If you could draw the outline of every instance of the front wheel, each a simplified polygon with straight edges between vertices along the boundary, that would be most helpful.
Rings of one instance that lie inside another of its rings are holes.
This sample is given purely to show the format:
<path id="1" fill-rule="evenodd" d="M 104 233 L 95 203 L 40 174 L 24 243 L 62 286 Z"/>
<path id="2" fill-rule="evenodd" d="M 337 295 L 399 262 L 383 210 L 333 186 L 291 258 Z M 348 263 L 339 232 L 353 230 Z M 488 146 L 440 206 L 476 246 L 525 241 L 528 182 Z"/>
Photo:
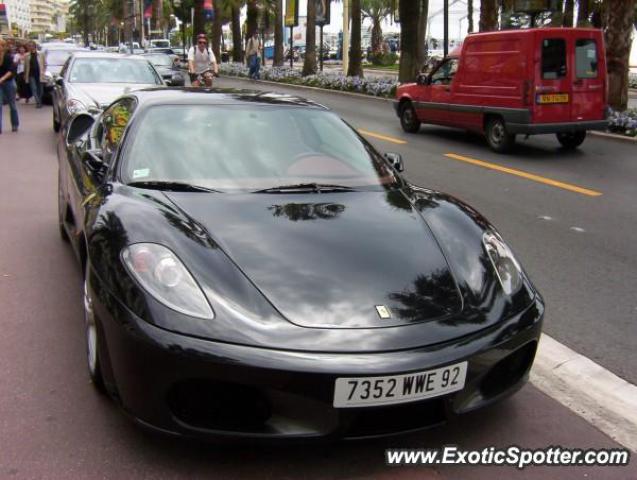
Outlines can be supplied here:
<path id="1" fill-rule="evenodd" d="M 400 113 L 400 117 L 401 125 L 404 131 L 408 133 L 416 133 L 419 131 L 421 124 L 417 117 L 416 112 L 411 102 L 405 102 L 401 108 Z"/>
<path id="2" fill-rule="evenodd" d="M 587 132 L 585 131 L 579 131 L 572 133 L 557 133 L 556 136 L 563 148 L 571 150 L 575 149 L 581 145 L 585 139 Z"/>
<path id="3" fill-rule="evenodd" d="M 487 142 L 492 150 L 498 153 L 504 153 L 510 150 L 515 142 L 515 134 L 509 134 L 506 129 L 506 125 L 503 119 L 499 118 L 492 118 L 487 122 L 485 131 Z"/>

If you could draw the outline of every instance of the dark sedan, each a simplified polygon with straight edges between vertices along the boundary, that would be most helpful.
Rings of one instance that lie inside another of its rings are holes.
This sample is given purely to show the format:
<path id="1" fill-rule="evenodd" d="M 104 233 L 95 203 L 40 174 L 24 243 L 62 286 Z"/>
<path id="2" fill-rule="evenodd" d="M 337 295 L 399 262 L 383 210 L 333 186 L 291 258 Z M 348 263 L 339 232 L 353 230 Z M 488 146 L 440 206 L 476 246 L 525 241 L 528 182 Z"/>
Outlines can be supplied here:
<path id="1" fill-rule="evenodd" d="M 185 80 L 184 72 L 178 65 L 178 57 L 175 55 L 170 55 L 166 53 L 158 52 L 153 52 L 140 55 L 150 61 L 166 83 L 167 85 L 176 86 L 184 86 Z"/>
<path id="2" fill-rule="evenodd" d="M 161 432 L 193 437 L 312 438 L 357 438 L 392 434 L 430 427 L 456 415 L 487 405 L 516 391 L 526 382 L 541 332 L 544 303 L 513 254 L 492 225 L 475 210 L 454 197 L 410 184 L 401 176 L 402 164 L 399 154 L 381 154 L 336 115 L 318 104 L 288 96 L 228 90 L 157 89 L 133 92 L 117 100 L 95 119 L 86 113 L 75 114 L 59 138 L 59 224 L 62 237 L 69 240 L 85 274 L 83 296 L 89 374 L 95 386 L 115 398 L 138 423 Z"/>

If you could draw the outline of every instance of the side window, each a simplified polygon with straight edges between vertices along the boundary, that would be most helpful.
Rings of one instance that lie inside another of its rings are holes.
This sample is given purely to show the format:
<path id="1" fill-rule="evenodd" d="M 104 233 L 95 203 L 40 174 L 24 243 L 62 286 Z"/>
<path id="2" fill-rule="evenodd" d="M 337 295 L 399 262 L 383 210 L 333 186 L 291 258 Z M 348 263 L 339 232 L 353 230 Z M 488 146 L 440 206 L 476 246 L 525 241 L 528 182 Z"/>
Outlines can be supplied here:
<path id="1" fill-rule="evenodd" d="M 431 83 L 433 85 L 449 85 L 452 81 L 454 76 L 457 71 L 459 61 L 456 57 L 452 59 L 449 59 L 442 63 L 437 70 L 433 73 Z"/>
<path id="2" fill-rule="evenodd" d="M 597 78 L 598 74 L 598 64 L 597 45 L 595 40 L 589 39 L 576 39 L 575 53 L 576 75 L 577 79 Z"/>
<path id="3" fill-rule="evenodd" d="M 542 79 L 557 79 L 565 77 L 567 73 L 566 58 L 566 43 L 564 39 L 544 39 L 542 45 Z"/>
<path id="4" fill-rule="evenodd" d="M 100 144 L 102 151 L 104 161 L 109 165 L 113 155 L 119 146 L 121 140 L 126 127 L 128 125 L 130 118 L 136 107 L 136 101 L 132 98 L 125 98 L 110 106 L 104 113 L 101 119 L 101 128 L 99 129 L 100 139 Z"/>

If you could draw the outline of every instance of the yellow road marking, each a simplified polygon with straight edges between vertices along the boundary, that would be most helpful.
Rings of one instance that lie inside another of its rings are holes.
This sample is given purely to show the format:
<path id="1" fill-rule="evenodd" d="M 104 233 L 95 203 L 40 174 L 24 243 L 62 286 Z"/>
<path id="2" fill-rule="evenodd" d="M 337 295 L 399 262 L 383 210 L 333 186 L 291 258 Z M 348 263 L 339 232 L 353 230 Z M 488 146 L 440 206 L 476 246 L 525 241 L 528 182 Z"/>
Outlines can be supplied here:
<path id="1" fill-rule="evenodd" d="M 389 142 L 402 145 L 403 144 L 407 144 L 407 141 L 392 137 L 376 133 L 361 129 L 358 129 L 358 132 L 364 135 L 368 136 Z"/>
<path id="2" fill-rule="evenodd" d="M 521 177 L 529 180 L 548 185 L 588 196 L 595 197 L 600 196 L 603 194 L 597 191 L 581 187 L 571 184 L 555 180 L 538 175 L 507 167 L 451 153 L 448 153 L 444 156 L 457 160 L 489 169 Z"/>

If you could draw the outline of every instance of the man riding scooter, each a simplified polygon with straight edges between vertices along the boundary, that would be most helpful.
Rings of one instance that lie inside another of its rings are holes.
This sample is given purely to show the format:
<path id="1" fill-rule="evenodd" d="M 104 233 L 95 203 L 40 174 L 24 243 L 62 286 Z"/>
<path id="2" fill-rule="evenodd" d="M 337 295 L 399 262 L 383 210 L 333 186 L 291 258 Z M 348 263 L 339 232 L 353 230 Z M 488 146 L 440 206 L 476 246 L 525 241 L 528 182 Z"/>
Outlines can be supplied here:
<path id="1" fill-rule="evenodd" d="M 197 37 L 197 45 L 190 48 L 188 52 L 188 70 L 190 75 L 190 79 L 193 86 L 212 86 L 212 76 L 207 82 L 205 78 L 205 72 L 211 72 L 215 77 L 218 73 L 218 67 L 215 56 L 211 49 L 208 47 L 208 43 L 205 34 L 199 34 Z"/>

